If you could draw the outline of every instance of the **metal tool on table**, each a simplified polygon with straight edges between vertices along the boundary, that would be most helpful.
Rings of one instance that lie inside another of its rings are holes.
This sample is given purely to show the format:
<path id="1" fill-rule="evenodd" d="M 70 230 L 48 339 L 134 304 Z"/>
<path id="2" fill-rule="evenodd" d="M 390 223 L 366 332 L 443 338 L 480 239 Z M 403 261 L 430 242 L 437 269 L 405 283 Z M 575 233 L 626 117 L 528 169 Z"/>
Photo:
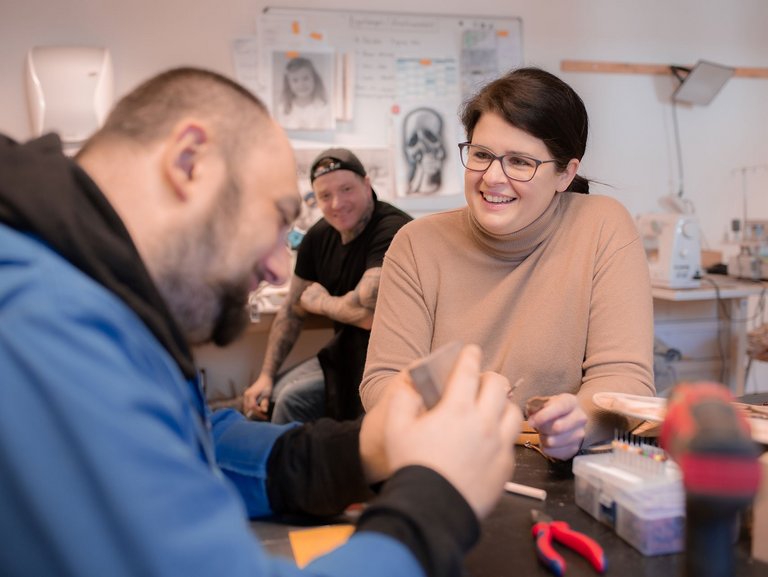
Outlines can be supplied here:
<path id="1" fill-rule="evenodd" d="M 690 577 L 728 577 L 734 574 L 734 538 L 740 511 L 751 503 L 758 489 L 760 481 L 759 449 L 752 439 L 748 422 L 733 404 L 730 393 L 726 387 L 716 382 L 680 383 L 672 391 L 661 433 L 661 445 L 681 467 L 686 497 L 686 547 L 685 576 Z"/>
<path id="2" fill-rule="evenodd" d="M 593 567 L 600 573 L 606 572 L 606 559 L 602 547 L 590 537 L 580 532 L 573 530 L 565 521 L 556 521 L 541 511 L 534 508 L 531 513 L 534 524 L 532 530 L 535 541 L 536 549 L 539 560 L 551 571 L 559 577 L 564 575 L 566 568 L 566 563 L 562 556 L 557 553 L 553 546 L 553 541 L 557 541 L 575 551 L 588 560 Z"/>

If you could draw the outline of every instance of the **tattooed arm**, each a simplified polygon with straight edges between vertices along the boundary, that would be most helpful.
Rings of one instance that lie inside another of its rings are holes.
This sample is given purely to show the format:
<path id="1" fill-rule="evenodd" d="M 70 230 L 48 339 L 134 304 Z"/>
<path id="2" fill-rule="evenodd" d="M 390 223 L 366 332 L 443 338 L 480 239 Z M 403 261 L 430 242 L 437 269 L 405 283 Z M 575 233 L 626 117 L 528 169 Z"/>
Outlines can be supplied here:
<path id="1" fill-rule="evenodd" d="M 318 283 L 311 283 L 300 296 L 300 303 L 302 310 L 327 317 L 335 321 L 370 330 L 378 292 L 379 282 L 381 274 L 381 267 L 375 267 L 365 271 L 355 288 L 344 295 L 336 297 L 331 296 L 325 288 Z"/>
<path id="2" fill-rule="evenodd" d="M 265 418 L 276 375 L 298 339 L 304 320 L 307 315 L 307 310 L 302 307 L 301 300 L 302 294 L 312 283 L 293 274 L 288 294 L 283 304 L 276 314 L 271 327 L 264 359 L 260 375 L 254 383 L 244 392 L 243 403 L 243 412 L 248 416 L 254 415 L 259 418 Z"/>

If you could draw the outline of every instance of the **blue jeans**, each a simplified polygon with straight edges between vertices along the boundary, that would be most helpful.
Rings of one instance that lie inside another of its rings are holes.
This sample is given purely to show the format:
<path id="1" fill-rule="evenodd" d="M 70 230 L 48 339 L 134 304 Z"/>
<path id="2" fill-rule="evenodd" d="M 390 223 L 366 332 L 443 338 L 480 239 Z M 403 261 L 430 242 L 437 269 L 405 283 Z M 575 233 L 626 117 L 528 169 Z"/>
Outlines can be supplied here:
<path id="1" fill-rule="evenodd" d="M 293 422 L 309 422 L 324 416 L 325 410 L 325 389 L 324 376 L 318 358 L 315 356 L 303 362 L 279 377 L 272 391 L 273 407 L 271 421 L 277 424 L 283 424 Z"/>

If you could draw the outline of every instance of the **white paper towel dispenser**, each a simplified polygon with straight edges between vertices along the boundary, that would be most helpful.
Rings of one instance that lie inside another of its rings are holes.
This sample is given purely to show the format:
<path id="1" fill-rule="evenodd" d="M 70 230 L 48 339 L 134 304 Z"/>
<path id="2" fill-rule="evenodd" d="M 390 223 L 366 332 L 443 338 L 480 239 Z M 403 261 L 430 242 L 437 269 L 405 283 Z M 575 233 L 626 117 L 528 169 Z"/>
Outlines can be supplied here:
<path id="1" fill-rule="evenodd" d="M 32 48 L 27 55 L 27 93 L 34 137 L 51 131 L 58 132 L 65 145 L 80 145 L 102 124 L 113 104 L 113 74 L 110 53 L 105 47 L 80 47 L 50 46 Z"/>

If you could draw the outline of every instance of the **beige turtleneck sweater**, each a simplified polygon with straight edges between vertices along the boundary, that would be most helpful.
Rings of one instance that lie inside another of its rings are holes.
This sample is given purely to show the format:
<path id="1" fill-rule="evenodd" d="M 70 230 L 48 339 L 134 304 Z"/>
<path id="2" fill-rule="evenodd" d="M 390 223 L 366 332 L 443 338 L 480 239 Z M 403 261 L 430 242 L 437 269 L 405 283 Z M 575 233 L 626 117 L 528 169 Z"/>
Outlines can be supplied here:
<path id="1" fill-rule="evenodd" d="M 590 400 L 595 392 L 610 391 L 653 396 L 653 313 L 648 267 L 643 246 L 632 217 L 618 201 L 605 196 L 559 193 L 541 217 L 521 231 L 505 236 L 492 236 L 480 228 L 466 207 L 417 219 L 400 229 L 385 257 L 364 375 L 360 390 L 363 406 L 369 409 L 379 397 L 390 378 L 408 364 L 450 341 L 479 344 L 484 354 L 483 369 L 499 372 L 513 382 L 524 378 L 513 397 L 522 408 L 529 396 L 575 393 L 589 418 L 584 446 L 613 437 L 614 427 L 626 427 L 626 422 L 599 410 Z"/>

